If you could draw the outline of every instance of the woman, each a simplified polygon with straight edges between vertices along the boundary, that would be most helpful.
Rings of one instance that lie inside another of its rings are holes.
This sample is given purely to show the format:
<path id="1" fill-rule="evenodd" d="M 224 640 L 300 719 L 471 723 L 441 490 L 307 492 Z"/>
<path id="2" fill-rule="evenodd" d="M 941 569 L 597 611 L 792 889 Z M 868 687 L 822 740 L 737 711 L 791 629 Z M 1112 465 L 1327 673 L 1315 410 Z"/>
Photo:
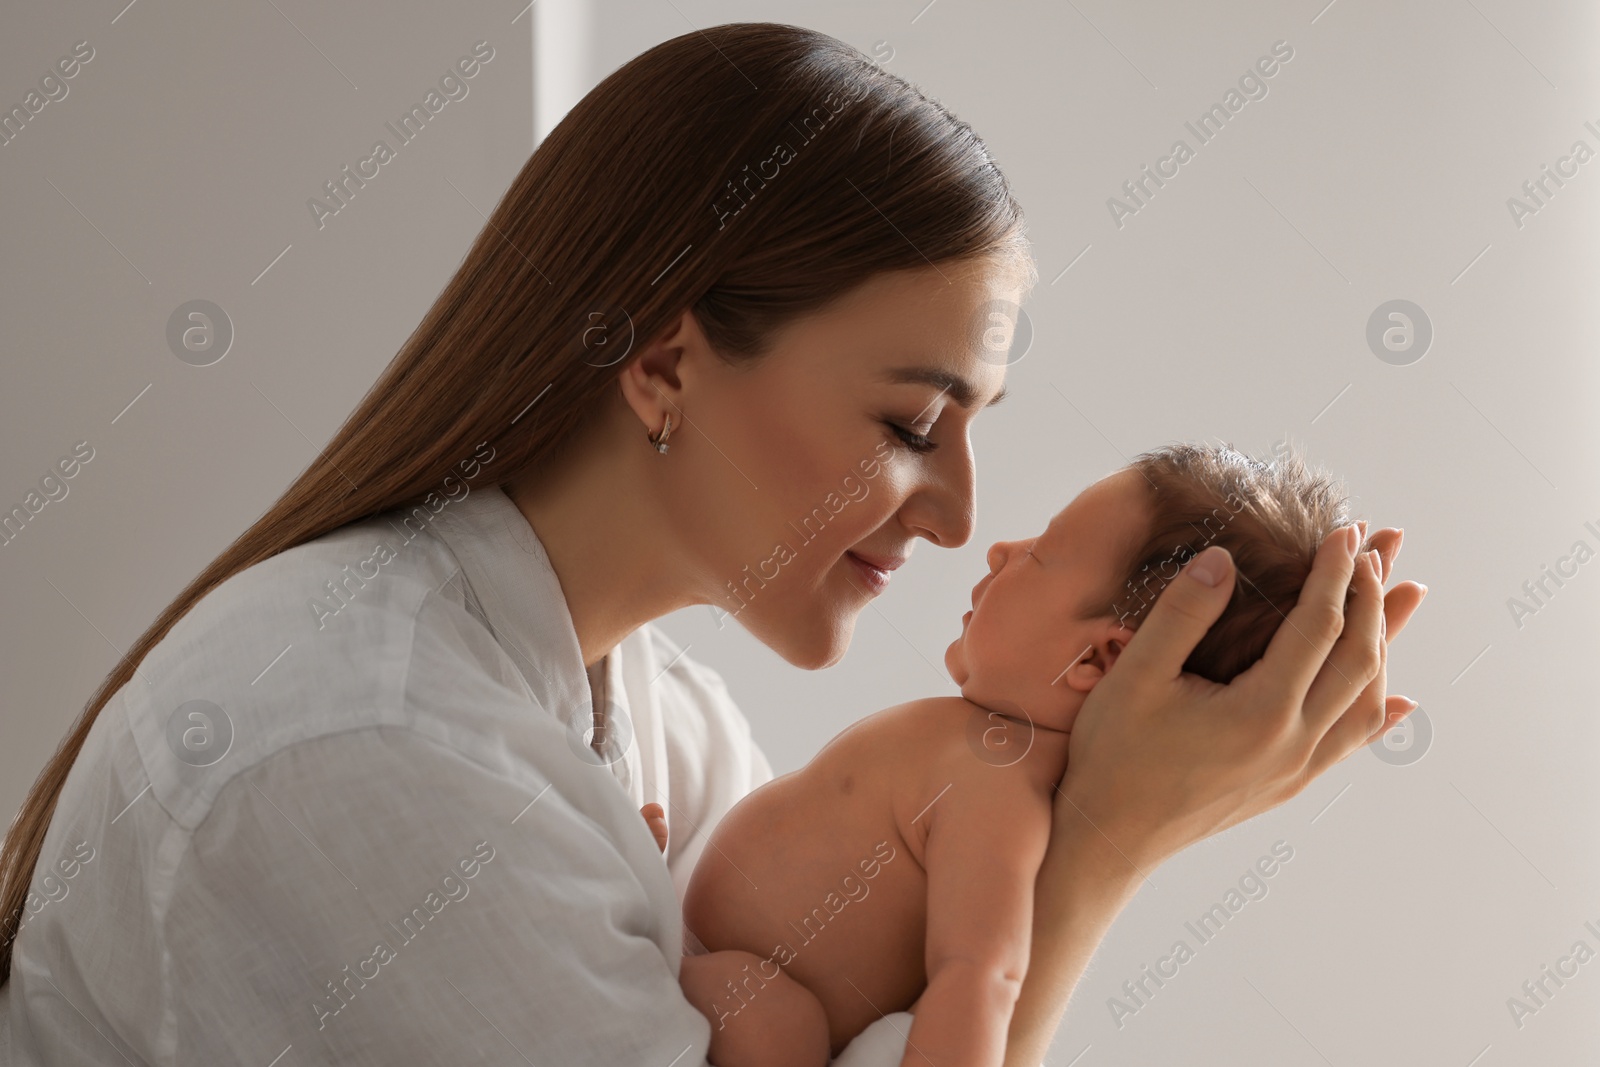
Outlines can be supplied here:
<path id="1" fill-rule="evenodd" d="M 708 1025 L 678 991 L 681 891 L 711 825 L 772 772 L 715 674 L 685 658 L 649 621 L 688 604 L 717 604 L 796 667 L 821 668 L 840 659 L 858 614 L 921 537 L 947 548 L 969 540 L 975 503 L 970 421 L 1001 395 L 1004 370 L 972 342 L 990 307 L 1017 305 L 1034 279 L 1017 205 L 976 135 L 937 104 L 832 38 L 792 27 L 740 23 L 681 36 L 637 57 L 588 94 L 533 154 L 427 317 L 316 462 L 160 616 L 108 678 L 32 791 L 4 845 L 1 1037 L 15 1062 L 704 1064 Z M 1386 726 L 1410 702 L 1384 695 L 1385 646 L 1422 599 L 1415 583 L 1380 589 L 1399 539 L 1386 530 L 1381 566 L 1330 540 L 1264 667 L 1221 689 L 1177 669 L 1232 590 L 1231 561 L 1211 549 L 1175 580 L 1079 719 L 1038 894 L 1034 951 L 1012 1026 L 1007 1064 L 1038 1064 L 1084 963 L 1145 873 L 1184 846 L 1281 802 Z M 659 801 L 674 825 L 665 866 L 639 808 Z M 852 475 L 869 489 L 839 508 L 828 503 Z"/>

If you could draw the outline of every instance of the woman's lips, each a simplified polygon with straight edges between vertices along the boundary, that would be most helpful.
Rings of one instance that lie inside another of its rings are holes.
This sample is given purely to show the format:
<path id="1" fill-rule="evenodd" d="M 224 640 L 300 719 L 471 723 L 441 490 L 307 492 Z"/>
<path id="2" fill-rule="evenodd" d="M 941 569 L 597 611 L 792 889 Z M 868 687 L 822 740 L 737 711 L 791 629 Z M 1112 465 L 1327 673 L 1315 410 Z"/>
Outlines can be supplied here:
<path id="1" fill-rule="evenodd" d="M 890 578 L 890 569 L 880 567 L 868 562 L 850 550 L 844 553 L 861 577 L 863 583 L 868 590 L 875 595 L 883 591 L 888 585 Z"/>

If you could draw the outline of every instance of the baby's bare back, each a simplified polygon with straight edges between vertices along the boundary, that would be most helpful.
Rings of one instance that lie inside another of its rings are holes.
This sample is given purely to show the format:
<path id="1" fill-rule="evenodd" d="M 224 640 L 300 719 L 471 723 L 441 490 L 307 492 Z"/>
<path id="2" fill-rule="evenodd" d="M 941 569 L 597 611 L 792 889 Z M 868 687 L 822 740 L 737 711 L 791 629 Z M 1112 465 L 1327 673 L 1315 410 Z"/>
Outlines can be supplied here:
<path id="1" fill-rule="evenodd" d="M 928 891 L 925 844 L 947 794 L 1000 790 L 1019 798 L 993 832 L 994 847 L 1003 849 L 1013 833 L 1031 832 L 1049 819 L 1050 789 L 1064 767 L 1065 737 L 1053 734 L 1037 735 L 1027 757 L 1003 767 L 972 750 L 973 718 L 985 714 L 964 699 L 940 697 L 899 704 L 860 721 L 831 740 L 808 765 L 758 788 L 736 805 L 715 828 L 689 883 L 684 904 L 685 924 L 709 952 L 738 948 L 764 959 L 746 983 L 751 995 L 780 968 L 817 995 L 827 1015 L 834 1054 L 880 1015 L 911 1008 L 926 984 L 925 957 Z M 735 1015 L 743 1002 L 730 990 L 721 1009 Z"/>

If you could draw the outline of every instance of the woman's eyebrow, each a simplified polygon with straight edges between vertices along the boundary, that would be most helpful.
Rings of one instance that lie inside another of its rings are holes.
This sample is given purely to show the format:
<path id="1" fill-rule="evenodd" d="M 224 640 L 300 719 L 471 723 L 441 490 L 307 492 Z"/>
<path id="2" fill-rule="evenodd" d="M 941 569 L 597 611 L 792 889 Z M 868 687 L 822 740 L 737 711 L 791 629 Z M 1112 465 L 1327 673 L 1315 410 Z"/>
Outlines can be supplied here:
<path id="1" fill-rule="evenodd" d="M 964 408 L 970 408 L 975 405 L 979 394 L 978 389 L 964 377 L 940 368 L 922 366 L 891 368 L 882 375 L 885 380 L 898 384 L 927 384 L 937 386 L 949 392 L 958 404 Z M 987 403 L 986 407 L 1000 403 L 1008 394 L 1003 386 Z"/>

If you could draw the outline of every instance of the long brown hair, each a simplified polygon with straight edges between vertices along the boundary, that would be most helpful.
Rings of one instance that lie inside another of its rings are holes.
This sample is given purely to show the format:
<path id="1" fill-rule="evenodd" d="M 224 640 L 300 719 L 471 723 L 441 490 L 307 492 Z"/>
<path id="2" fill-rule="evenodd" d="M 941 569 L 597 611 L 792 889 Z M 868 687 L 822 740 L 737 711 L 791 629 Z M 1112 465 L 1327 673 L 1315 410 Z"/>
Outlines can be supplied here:
<path id="1" fill-rule="evenodd" d="M 840 296 L 875 273 L 984 256 L 1010 261 L 1034 282 L 1019 205 L 980 138 L 944 107 L 842 42 L 812 30 L 777 24 L 738 22 L 689 33 L 656 46 L 615 71 L 582 99 L 528 159 L 455 273 L 401 350 L 321 453 L 269 509 L 183 589 L 110 672 L 32 787 L 0 851 L 0 917 L 5 917 L 0 984 L 9 978 L 14 931 L 58 797 L 99 711 L 130 678 L 145 655 L 196 602 L 233 575 L 275 554 L 391 508 L 418 504 L 484 440 L 493 441 L 499 482 L 553 461 L 615 385 L 616 352 L 631 323 L 635 353 L 691 306 L 708 339 L 726 359 L 755 358 L 775 328 Z"/>

